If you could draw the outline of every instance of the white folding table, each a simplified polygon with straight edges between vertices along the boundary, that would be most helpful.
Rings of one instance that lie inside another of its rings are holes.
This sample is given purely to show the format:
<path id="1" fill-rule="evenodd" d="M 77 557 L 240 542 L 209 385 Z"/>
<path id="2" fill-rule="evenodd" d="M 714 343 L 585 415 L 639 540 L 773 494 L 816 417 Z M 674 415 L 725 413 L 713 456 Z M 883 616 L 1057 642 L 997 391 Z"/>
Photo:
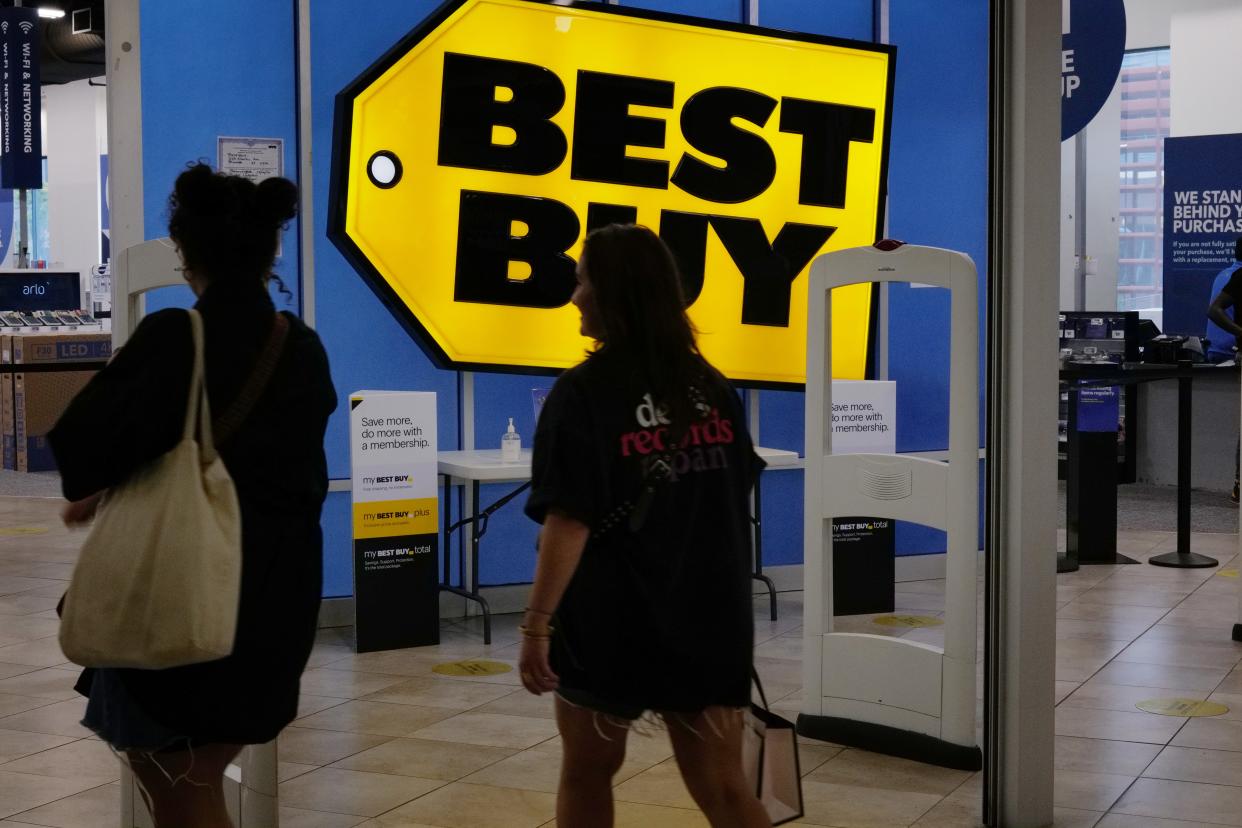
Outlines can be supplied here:
<path id="1" fill-rule="evenodd" d="M 442 575 L 440 589 L 478 603 L 483 618 L 484 644 L 491 644 L 491 612 L 487 600 L 480 594 L 479 573 L 479 550 L 482 537 L 486 534 L 490 516 L 530 487 L 531 475 L 531 451 L 523 450 L 520 461 L 506 463 L 501 460 L 501 451 L 497 450 L 441 451 L 438 460 L 438 472 L 443 481 L 444 495 Z M 772 617 L 775 621 L 777 612 L 775 584 L 763 573 L 761 537 L 761 498 L 757 482 L 753 494 L 754 557 L 754 577 L 768 587 Z M 757 446 L 755 451 L 770 469 L 799 469 L 803 463 L 797 452 Z M 516 488 L 486 507 L 480 509 L 480 490 L 483 483 L 518 483 Z M 470 486 L 469 514 L 456 521 L 452 519 L 452 492 L 454 487 Z M 467 560 L 465 536 L 458 539 L 458 578 L 455 584 L 451 576 L 452 534 L 459 531 L 469 532 L 469 555 Z"/>

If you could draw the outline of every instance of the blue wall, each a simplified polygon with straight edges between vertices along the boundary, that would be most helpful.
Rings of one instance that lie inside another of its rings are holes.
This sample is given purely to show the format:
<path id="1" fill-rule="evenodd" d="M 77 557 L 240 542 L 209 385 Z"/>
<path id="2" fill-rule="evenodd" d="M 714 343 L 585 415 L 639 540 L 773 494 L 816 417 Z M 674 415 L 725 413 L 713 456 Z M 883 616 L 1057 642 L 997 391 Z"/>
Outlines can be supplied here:
<path id="1" fill-rule="evenodd" d="M 987 243 L 988 73 L 989 11 L 983 0 L 942 0 L 934 5 L 911 0 L 894 0 L 890 13 L 890 38 L 899 47 L 890 167 L 889 234 L 892 238 L 968 252 L 979 270 L 979 418 L 982 446 Z M 898 386 L 898 451 L 944 450 L 948 442 L 948 354 L 949 292 L 901 285 L 890 288 L 889 376 Z M 920 526 L 898 525 L 898 548 L 907 555 L 945 550 L 943 533 Z"/>
<path id="2" fill-rule="evenodd" d="M 144 165 L 148 237 L 164 235 L 166 195 L 176 174 L 189 159 L 214 156 L 216 135 L 269 135 L 286 138 L 288 176 L 296 173 L 294 71 L 297 64 L 292 2 L 199 1 L 143 5 Z M 967 251 L 981 267 L 986 260 L 988 4 L 983 0 L 893 0 L 890 16 L 891 39 L 898 49 L 890 176 L 890 236 Z M 365 388 L 404 388 L 436 391 L 439 396 L 439 444 L 442 449 L 458 448 L 458 375 L 434 367 L 326 238 L 334 95 L 438 5 L 430 0 L 368 0 L 366 15 L 350 0 L 317 0 L 311 6 L 314 179 L 314 193 L 316 325 L 330 355 L 340 396 Z M 898 445 L 901 450 L 943 450 L 947 440 L 947 301 L 939 291 L 901 287 L 891 293 L 890 375 L 898 382 Z M 856 39 L 873 37 L 873 0 L 761 0 L 762 25 Z M 530 389 L 549 386 L 550 378 L 477 374 L 475 425 L 477 446 L 494 446 L 511 415 L 528 445 L 535 429 Z M 765 559 L 772 564 L 801 562 L 802 473 L 782 470 L 763 477 Z M 482 550 L 481 578 L 487 585 L 531 580 L 534 528 L 514 504 L 496 513 Z M 331 494 L 325 512 L 325 596 L 351 594 L 348 494 Z M 801 451 L 803 439 L 803 396 L 793 392 L 761 392 L 761 438 L 764 445 Z M 735 21 L 743 20 L 741 0 L 624 0 L 629 5 Z M 347 415 L 344 405 L 330 423 L 327 445 L 331 477 L 348 478 Z M 900 555 L 944 550 L 940 534 L 904 525 L 898 533 Z M 293 285 L 297 270 L 297 236 L 288 236 L 281 272 Z M 484 504 L 507 492 L 503 485 L 483 489 Z"/>
<path id="3" fill-rule="evenodd" d="M 873 40 L 873 0 L 780 0 L 776 2 L 764 0 L 759 5 L 759 25 L 799 32 L 860 40 Z"/>
<path id="4" fill-rule="evenodd" d="M 361 15 L 354 0 L 317 0 L 311 6 L 313 136 L 314 165 L 316 326 L 330 357 L 337 389 L 341 396 L 363 389 L 417 389 L 437 392 L 439 414 L 437 439 L 441 450 L 458 449 L 457 374 L 435 368 L 328 239 L 326 235 L 334 96 L 439 4 L 430 0 L 368 0 L 366 13 Z M 331 493 L 325 517 L 325 596 L 352 594 L 349 505 L 348 493 Z M 330 476 L 336 480 L 350 477 L 347 407 L 342 406 L 330 422 L 327 443 Z"/>
<path id="5" fill-rule="evenodd" d="M 743 20 L 743 0 L 622 0 L 621 5 L 652 10 L 737 22 Z"/>
<path id="6" fill-rule="evenodd" d="M 293 2 L 251 2 L 247 0 L 186 0 L 174 3 L 141 3 L 144 207 L 146 239 L 167 236 L 167 200 L 176 176 L 191 162 L 201 159 L 215 166 L 217 136 L 242 136 L 284 139 L 286 177 L 297 177 L 296 68 Z M 300 290 L 297 220 L 290 225 L 276 271 L 296 298 L 290 302 L 278 297 L 279 305 L 298 310 Z M 187 288 L 161 290 L 148 299 L 148 309 L 192 304 L 193 298 Z"/>

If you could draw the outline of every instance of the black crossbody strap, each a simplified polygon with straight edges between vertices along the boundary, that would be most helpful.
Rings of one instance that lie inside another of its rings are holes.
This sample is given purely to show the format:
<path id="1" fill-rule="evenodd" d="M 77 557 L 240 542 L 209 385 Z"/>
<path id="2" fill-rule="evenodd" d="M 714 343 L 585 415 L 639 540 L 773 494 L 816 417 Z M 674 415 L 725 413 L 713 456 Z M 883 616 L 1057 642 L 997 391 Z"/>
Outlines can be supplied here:
<path id="1" fill-rule="evenodd" d="M 235 434 L 246 419 L 266 388 L 280 359 L 289 330 L 288 318 L 282 313 L 276 313 L 272 328 L 267 341 L 250 375 L 238 396 L 224 413 L 213 424 L 216 445 L 222 444 Z"/>
<path id="2" fill-rule="evenodd" d="M 752 664 L 752 678 L 754 685 L 758 691 L 763 707 L 766 711 L 769 709 L 768 701 L 760 678 L 756 668 Z"/>
<path id="3" fill-rule="evenodd" d="M 666 454 L 652 457 L 644 470 L 640 487 L 636 496 L 623 502 L 609 512 L 592 533 L 592 537 L 597 539 L 610 533 L 625 520 L 629 532 L 634 533 L 640 530 L 645 524 L 650 507 L 658 491 L 671 475 L 672 469 L 670 456 Z"/>

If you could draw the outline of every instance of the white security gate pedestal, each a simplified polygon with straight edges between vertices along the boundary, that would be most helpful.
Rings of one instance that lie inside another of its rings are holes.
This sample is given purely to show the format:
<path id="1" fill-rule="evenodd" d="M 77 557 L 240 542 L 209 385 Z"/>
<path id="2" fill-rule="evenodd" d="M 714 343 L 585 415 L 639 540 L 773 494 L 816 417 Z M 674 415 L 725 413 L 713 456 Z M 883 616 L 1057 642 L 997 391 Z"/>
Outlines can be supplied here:
<path id="1" fill-rule="evenodd" d="M 966 254 L 884 241 L 875 247 L 856 248 L 823 255 L 812 265 L 809 288 L 806 405 L 804 699 L 797 732 L 809 737 L 959 769 L 978 770 L 983 766 L 975 728 L 977 643 L 976 578 L 978 546 L 978 338 L 976 269 Z M 832 454 L 831 289 L 845 285 L 874 282 L 915 282 L 951 290 L 949 463 L 893 454 Z M 833 617 L 832 518 L 859 515 L 915 522 L 947 532 L 946 609 L 944 649 L 889 636 L 834 632 Z"/>

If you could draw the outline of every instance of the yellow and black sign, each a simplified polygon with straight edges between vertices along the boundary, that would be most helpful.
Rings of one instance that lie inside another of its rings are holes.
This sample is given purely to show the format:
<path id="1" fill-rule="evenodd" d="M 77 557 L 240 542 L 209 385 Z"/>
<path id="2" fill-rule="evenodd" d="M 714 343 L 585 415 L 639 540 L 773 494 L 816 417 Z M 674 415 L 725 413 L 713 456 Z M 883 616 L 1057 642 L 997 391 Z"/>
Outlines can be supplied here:
<path id="1" fill-rule="evenodd" d="M 559 370 L 579 362 L 589 342 L 579 334 L 577 310 L 571 306 L 575 260 L 586 232 L 610 222 L 639 222 L 657 230 L 677 258 L 703 351 L 728 377 L 755 384 L 802 384 L 805 370 L 806 273 L 821 252 L 873 243 L 882 225 L 894 58 L 893 48 L 597 4 L 549 3 L 536 0 L 451 0 L 338 95 L 330 236 L 439 364 L 462 369 Z M 872 310 L 870 287 L 843 288 L 834 297 L 834 375 L 863 378 Z"/>
<path id="2" fill-rule="evenodd" d="M 438 530 L 438 501 L 435 497 L 389 501 L 354 502 L 353 507 L 353 531 L 355 539 L 370 539 L 427 534 L 434 536 Z"/>

